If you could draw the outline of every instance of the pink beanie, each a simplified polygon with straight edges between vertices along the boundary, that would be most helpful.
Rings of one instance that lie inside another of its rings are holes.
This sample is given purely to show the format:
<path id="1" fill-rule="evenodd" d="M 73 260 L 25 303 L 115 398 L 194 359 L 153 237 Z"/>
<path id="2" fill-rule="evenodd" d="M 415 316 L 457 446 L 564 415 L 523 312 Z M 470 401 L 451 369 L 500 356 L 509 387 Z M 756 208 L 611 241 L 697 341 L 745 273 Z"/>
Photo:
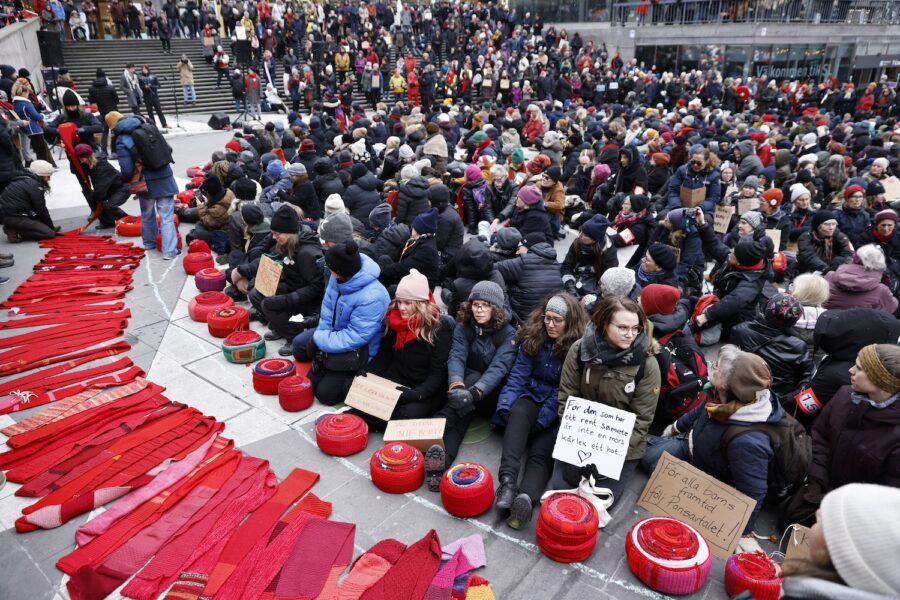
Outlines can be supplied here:
<path id="1" fill-rule="evenodd" d="M 607 164 L 601 163 L 594 166 L 593 171 L 593 177 L 598 180 L 602 182 L 607 180 L 611 174 L 611 169 Z"/>
<path id="2" fill-rule="evenodd" d="M 430 290 L 427 277 L 414 268 L 410 270 L 409 274 L 402 278 L 398 284 L 395 294 L 396 299 L 419 301 L 428 301 L 430 297 Z"/>
<path id="3" fill-rule="evenodd" d="M 469 165 L 465 171 L 466 181 L 475 181 L 482 178 L 482 174 L 481 170 L 478 166 L 474 165 Z"/>
<path id="4" fill-rule="evenodd" d="M 518 198 L 522 200 L 525 205 L 534 205 L 542 200 L 543 196 L 540 190 L 534 186 L 523 186 L 518 193 Z"/>

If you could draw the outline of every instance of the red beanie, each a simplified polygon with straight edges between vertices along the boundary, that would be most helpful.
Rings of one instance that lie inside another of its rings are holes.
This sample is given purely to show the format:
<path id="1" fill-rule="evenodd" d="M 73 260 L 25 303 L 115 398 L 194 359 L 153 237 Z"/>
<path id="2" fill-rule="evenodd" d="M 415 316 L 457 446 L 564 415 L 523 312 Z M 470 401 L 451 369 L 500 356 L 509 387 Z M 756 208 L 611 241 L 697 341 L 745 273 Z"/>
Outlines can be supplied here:
<path id="1" fill-rule="evenodd" d="M 780 206 L 783 200 L 783 193 L 781 189 L 777 188 L 772 188 L 765 191 L 762 195 L 762 197 L 766 203 L 773 207 Z"/>
<path id="2" fill-rule="evenodd" d="M 647 315 L 654 315 L 659 314 L 666 315 L 670 315 L 674 312 L 681 295 L 680 291 L 676 288 L 668 285 L 656 284 L 651 284 L 642 289 L 640 299 L 640 303 Z"/>
<path id="3" fill-rule="evenodd" d="M 240 144 L 237 140 L 233 139 L 225 143 L 225 148 L 234 152 L 241 152 L 241 148 Z"/>
<path id="4" fill-rule="evenodd" d="M 858 185 L 852 185 L 844 190 L 843 195 L 844 200 L 848 200 L 854 193 L 862 193 L 864 196 L 867 191 Z"/>
<path id="5" fill-rule="evenodd" d="M 766 134 L 762 132 L 756 132 L 752 134 L 751 135 L 751 139 L 759 144 L 765 143 L 766 139 Z"/>

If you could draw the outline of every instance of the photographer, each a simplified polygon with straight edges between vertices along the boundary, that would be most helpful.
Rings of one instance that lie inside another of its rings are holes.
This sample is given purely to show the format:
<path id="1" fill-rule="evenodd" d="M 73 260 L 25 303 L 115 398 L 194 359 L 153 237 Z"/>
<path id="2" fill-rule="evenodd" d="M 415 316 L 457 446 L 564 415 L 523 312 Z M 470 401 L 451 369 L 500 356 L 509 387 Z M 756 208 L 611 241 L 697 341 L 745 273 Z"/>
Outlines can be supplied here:
<path id="1" fill-rule="evenodd" d="M 194 85 L 193 65 L 186 54 L 182 54 L 180 62 L 177 64 L 177 68 L 183 93 L 183 101 L 186 106 L 189 102 L 195 105 L 197 100 Z"/>

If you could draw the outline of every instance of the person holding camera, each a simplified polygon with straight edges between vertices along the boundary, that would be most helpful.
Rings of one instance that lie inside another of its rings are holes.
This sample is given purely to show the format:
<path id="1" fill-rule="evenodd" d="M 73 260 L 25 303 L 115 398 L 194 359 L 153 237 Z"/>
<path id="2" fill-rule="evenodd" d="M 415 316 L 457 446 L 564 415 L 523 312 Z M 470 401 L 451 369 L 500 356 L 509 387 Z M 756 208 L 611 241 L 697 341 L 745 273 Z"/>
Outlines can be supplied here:
<path id="1" fill-rule="evenodd" d="M 194 85 L 194 67 L 187 55 L 183 53 L 177 67 L 182 88 L 184 105 L 190 103 L 195 105 L 197 100 Z"/>

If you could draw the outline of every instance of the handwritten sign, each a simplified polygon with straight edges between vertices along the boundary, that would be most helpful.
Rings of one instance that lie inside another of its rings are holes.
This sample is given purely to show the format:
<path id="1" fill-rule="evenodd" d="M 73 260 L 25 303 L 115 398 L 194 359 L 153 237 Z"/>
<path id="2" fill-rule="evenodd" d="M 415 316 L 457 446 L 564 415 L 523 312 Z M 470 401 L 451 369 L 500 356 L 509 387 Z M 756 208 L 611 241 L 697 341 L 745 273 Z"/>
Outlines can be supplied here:
<path id="1" fill-rule="evenodd" d="M 593 464 L 601 475 L 615 479 L 619 478 L 623 466 L 635 420 L 635 414 L 581 398 L 569 397 L 559 430 L 552 458 L 578 466 Z"/>
<path id="2" fill-rule="evenodd" d="M 717 205 L 715 210 L 714 219 L 714 229 L 717 233 L 724 234 L 728 232 L 732 216 L 735 210 L 733 206 Z"/>
<path id="3" fill-rule="evenodd" d="M 796 524 L 791 526 L 792 528 L 788 538 L 788 543 L 785 552 L 785 560 L 796 559 L 808 559 L 810 555 L 809 544 L 809 537 L 810 529 L 806 527 Z"/>
<path id="4" fill-rule="evenodd" d="M 617 258 L 619 267 L 626 267 L 629 263 L 635 254 L 638 248 L 638 245 L 632 245 L 626 246 L 617 249 Z"/>
<path id="5" fill-rule="evenodd" d="M 900 199 L 900 180 L 895 175 L 881 180 L 881 182 L 885 190 L 885 199 L 888 201 L 892 201 Z"/>
<path id="6" fill-rule="evenodd" d="M 446 422 L 445 418 L 393 420 L 388 422 L 383 438 L 385 442 L 403 441 L 425 452 L 433 445 L 443 445 L 443 439 Z"/>
<path id="7" fill-rule="evenodd" d="M 739 540 L 757 502 L 752 499 L 685 462 L 664 453 L 640 497 L 638 504 L 656 516 L 668 516 L 692 526 L 709 542 L 715 555 L 724 559 L 731 555 Z"/>
<path id="8" fill-rule="evenodd" d="M 738 199 L 738 205 L 737 207 L 738 215 L 741 215 L 749 211 L 754 211 L 758 209 L 760 204 L 760 200 L 758 197 L 744 198 L 742 197 Z"/>
<path id="9" fill-rule="evenodd" d="M 766 236 L 773 240 L 773 247 L 777 253 L 780 247 L 781 235 L 781 230 L 775 229 L 765 229 Z"/>
<path id="10" fill-rule="evenodd" d="M 399 398 L 401 392 L 397 390 L 398 384 L 387 379 L 370 374 L 355 377 L 346 397 L 345 404 L 385 421 L 389 421 Z"/>
<path id="11" fill-rule="evenodd" d="M 283 268 L 283 266 L 277 263 L 268 256 L 262 255 L 254 282 L 254 288 L 267 297 L 273 296 L 277 293 L 277 289 Z"/>

